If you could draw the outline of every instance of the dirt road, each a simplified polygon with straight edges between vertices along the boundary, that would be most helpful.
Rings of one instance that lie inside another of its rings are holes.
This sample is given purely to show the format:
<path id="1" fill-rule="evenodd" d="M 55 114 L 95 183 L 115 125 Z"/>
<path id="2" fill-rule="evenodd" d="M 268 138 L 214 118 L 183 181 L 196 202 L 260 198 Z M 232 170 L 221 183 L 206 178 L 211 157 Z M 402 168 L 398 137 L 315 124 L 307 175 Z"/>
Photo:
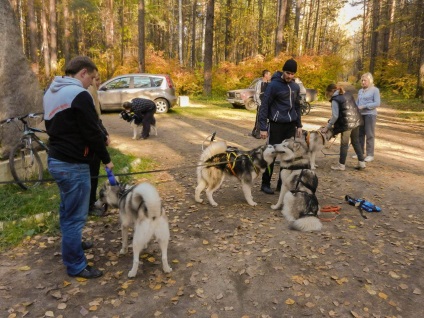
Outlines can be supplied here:
<path id="1" fill-rule="evenodd" d="M 143 265 L 136 279 L 129 280 L 126 275 L 131 266 L 131 255 L 118 257 L 120 242 L 119 224 L 116 213 L 89 222 L 84 236 L 95 239 L 95 248 L 86 256 L 106 271 L 102 278 L 90 281 L 80 281 L 68 277 L 61 263 L 59 238 L 39 235 L 0 257 L 0 317 L 262 317 L 397 317 L 412 318 L 424 316 L 423 235 L 424 189 L 424 126 L 396 119 L 393 111 L 381 107 L 377 123 L 376 160 L 368 164 L 365 171 L 354 171 L 355 161 L 349 157 L 346 172 L 331 171 L 330 164 L 337 161 L 338 140 L 317 159 L 319 183 L 318 198 L 321 205 L 341 205 L 341 213 L 335 220 L 325 223 L 323 231 L 318 233 L 301 233 L 290 231 L 280 212 L 271 210 L 269 206 L 277 201 L 277 195 L 265 195 L 259 191 L 260 181 L 256 182 L 253 195 L 259 206 L 251 207 L 245 203 L 240 186 L 235 180 L 227 180 L 215 196 L 218 207 L 195 203 L 193 198 L 196 181 L 194 168 L 184 168 L 196 164 L 204 137 L 217 130 L 217 137 L 247 150 L 263 143 L 248 136 L 254 121 L 253 113 L 224 110 L 215 118 L 167 114 L 158 116 L 158 136 L 145 140 L 131 140 L 132 133 L 129 127 L 114 114 L 103 115 L 104 122 L 112 136 L 114 146 L 125 152 L 154 159 L 160 169 L 174 168 L 170 171 L 158 173 L 153 176 L 169 215 L 172 240 L 168 251 L 173 273 L 166 275 L 162 272 L 158 245 L 152 242 L 142 257 Z M 346 204 L 343 199 L 346 194 L 359 198 L 364 197 L 383 208 L 381 213 L 367 213 L 364 220 L 355 208 Z M 303 118 L 305 129 L 316 129 L 330 118 L 329 105 L 315 105 L 310 114 Z"/>

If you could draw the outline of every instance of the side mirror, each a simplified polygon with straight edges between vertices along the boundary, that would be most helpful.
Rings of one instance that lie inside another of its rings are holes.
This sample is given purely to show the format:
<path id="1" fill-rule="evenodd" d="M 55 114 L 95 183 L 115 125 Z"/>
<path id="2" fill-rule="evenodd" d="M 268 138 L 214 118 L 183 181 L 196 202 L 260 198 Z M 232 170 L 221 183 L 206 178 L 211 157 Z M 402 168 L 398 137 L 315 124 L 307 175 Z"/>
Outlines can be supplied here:
<path id="1" fill-rule="evenodd" d="M 107 91 L 107 87 L 105 86 L 104 86 L 99 89 L 102 91 Z"/>

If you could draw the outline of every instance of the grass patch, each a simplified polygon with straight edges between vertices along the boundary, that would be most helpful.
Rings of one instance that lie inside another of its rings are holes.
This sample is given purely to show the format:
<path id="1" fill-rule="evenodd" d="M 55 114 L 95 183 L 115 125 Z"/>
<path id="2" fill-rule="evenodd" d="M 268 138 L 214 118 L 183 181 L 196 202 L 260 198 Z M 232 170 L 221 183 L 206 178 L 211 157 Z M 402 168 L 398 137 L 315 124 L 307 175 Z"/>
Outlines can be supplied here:
<path id="1" fill-rule="evenodd" d="M 424 103 L 421 102 L 420 99 L 406 99 L 402 98 L 397 95 L 384 92 L 383 95 L 383 99 L 388 108 L 397 110 L 397 117 L 418 122 L 424 122 Z"/>
<path id="2" fill-rule="evenodd" d="M 23 190 L 14 185 L 1 186 L 0 197 L 0 251 L 15 245 L 22 241 L 23 238 L 42 233 L 46 235 L 56 235 L 59 233 L 58 214 L 58 209 L 60 201 L 60 197 L 57 185 L 53 182 L 46 182 L 35 188 L 28 190 Z M 155 167 L 152 160 L 136 158 L 135 156 L 124 154 L 113 148 L 109 148 L 109 152 L 113 160 L 115 166 L 114 170 L 115 174 L 149 170 Z M 139 175 L 121 176 L 119 181 L 128 183 L 137 178 Z M 106 176 L 104 169 L 100 168 L 100 176 Z M 106 179 L 102 177 L 98 182 L 100 187 Z M 147 174 L 142 176 L 148 179 L 151 177 Z M 48 173 L 45 178 L 52 178 Z"/>

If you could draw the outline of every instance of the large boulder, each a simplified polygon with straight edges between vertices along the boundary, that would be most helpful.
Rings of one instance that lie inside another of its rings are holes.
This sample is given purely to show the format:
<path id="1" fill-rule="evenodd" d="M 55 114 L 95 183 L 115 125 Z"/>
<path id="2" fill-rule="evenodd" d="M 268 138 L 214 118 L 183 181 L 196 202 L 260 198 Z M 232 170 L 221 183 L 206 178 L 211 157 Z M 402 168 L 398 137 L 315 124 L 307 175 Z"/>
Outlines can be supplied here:
<path id="1" fill-rule="evenodd" d="M 35 75 L 32 71 L 28 62 L 23 52 L 22 40 L 17 21 L 10 4 L 9 1 L 0 1 L 0 101 L 0 121 L 6 118 L 22 115 L 32 112 L 42 112 L 42 91 Z M 12 124 L 5 124 L 0 129 L 0 159 L 6 158 L 10 149 L 17 141 L 20 135 L 16 125 Z"/>

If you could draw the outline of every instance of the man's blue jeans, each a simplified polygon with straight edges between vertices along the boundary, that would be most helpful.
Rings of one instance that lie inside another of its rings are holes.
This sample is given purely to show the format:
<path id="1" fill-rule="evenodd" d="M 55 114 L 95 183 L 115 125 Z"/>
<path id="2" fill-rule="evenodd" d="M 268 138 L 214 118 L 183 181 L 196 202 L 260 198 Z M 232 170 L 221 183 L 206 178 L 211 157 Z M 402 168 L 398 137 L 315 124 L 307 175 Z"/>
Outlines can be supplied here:
<path id="1" fill-rule="evenodd" d="M 90 191 L 91 186 L 90 181 L 90 177 L 89 164 L 69 163 L 58 160 L 48 157 L 48 168 L 50 173 L 56 181 L 59 188 L 61 201 L 60 204 L 60 226 L 62 234 L 62 259 L 69 275 L 75 275 L 82 271 L 87 265 L 85 255 L 81 245 L 82 241 L 82 231 L 86 221 L 88 212 Z"/>

